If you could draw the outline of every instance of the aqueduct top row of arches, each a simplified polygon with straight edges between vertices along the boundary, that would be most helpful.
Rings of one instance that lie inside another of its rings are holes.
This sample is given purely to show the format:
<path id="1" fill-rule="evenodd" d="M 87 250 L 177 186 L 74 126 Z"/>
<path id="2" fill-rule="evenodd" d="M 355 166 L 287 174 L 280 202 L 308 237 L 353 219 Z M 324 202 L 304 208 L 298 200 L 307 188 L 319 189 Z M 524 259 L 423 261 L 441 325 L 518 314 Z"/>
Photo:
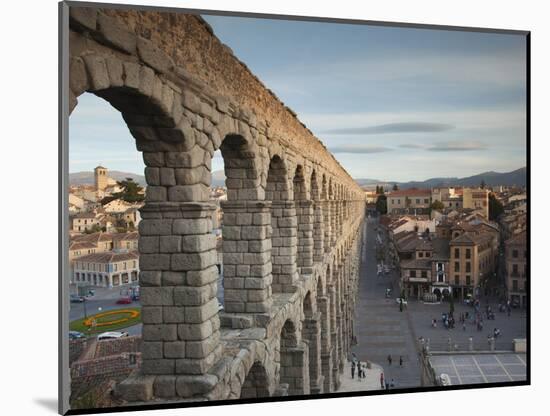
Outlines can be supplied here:
<path id="1" fill-rule="evenodd" d="M 81 93 L 88 92 L 99 95 L 120 111 L 144 158 L 147 190 L 140 226 L 140 275 L 143 328 L 142 372 L 122 385 L 128 400 L 150 397 L 205 397 L 210 398 L 253 397 L 277 394 L 283 384 L 291 394 L 328 391 L 337 387 L 337 373 L 341 371 L 351 332 L 364 207 L 364 192 L 304 125 L 215 36 L 201 17 L 185 14 L 71 7 L 69 42 L 69 111 L 73 110 Z M 208 203 L 212 157 L 219 148 L 224 159 L 228 200 L 224 205 L 223 252 L 226 315 L 220 320 L 216 295 L 215 239 L 211 233 L 214 206 Z M 234 337 L 235 329 L 245 331 Z M 238 345 L 239 354 L 230 353 Z"/>

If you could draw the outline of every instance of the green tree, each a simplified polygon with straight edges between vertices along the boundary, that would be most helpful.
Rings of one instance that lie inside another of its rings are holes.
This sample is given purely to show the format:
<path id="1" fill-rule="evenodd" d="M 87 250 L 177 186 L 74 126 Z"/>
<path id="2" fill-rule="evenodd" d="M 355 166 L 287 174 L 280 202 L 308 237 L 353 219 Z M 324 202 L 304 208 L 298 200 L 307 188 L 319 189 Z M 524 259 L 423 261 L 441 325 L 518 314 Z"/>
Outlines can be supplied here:
<path id="1" fill-rule="evenodd" d="M 437 200 L 434 200 L 430 206 L 431 209 L 436 210 L 442 211 L 444 209 L 444 205 L 441 201 Z"/>
<path id="2" fill-rule="evenodd" d="M 380 194 L 377 199 L 376 204 L 376 210 L 382 215 L 386 214 L 387 212 L 387 198 L 385 195 L 381 194 Z"/>
<path id="3" fill-rule="evenodd" d="M 119 198 L 125 201 L 130 203 L 139 202 L 144 200 L 144 195 L 142 194 L 143 188 L 138 183 L 134 182 L 132 178 L 127 178 L 122 181 L 117 181 L 117 185 L 121 187 L 123 191 L 113 194 L 116 200 Z"/>
<path id="4" fill-rule="evenodd" d="M 398 185 L 397 184 L 396 182 L 393 186 L 392 190 L 394 191 L 398 191 L 399 189 Z"/>
<path id="5" fill-rule="evenodd" d="M 491 221 L 495 221 L 503 214 L 504 210 L 504 208 L 501 202 L 497 199 L 493 193 L 489 193 L 489 218 Z"/>

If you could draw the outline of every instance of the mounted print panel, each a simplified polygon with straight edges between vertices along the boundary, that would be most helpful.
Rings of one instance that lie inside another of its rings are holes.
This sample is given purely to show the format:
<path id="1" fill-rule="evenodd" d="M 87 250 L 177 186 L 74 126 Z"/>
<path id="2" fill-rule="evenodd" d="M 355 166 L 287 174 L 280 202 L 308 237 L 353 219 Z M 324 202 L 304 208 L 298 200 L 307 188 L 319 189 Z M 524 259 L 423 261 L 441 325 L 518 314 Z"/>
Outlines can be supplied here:
<path id="1" fill-rule="evenodd" d="M 525 32 L 159 8 L 62 2 L 60 8 L 61 74 L 61 160 L 62 238 L 60 272 L 60 414 L 233 403 L 396 393 L 529 384 L 528 73 L 529 32 Z"/>

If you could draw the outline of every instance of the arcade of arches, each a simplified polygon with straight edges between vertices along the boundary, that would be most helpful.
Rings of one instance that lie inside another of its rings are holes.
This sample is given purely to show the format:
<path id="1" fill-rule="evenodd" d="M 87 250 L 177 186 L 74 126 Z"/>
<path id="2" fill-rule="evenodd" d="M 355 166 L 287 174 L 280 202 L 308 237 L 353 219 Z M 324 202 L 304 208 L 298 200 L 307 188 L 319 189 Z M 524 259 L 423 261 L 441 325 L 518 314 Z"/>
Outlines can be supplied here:
<path id="1" fill-rule="evenodd" d="M 355 299 L 364 214 L 364 193 L 314 135 L 214 35 L 210 27 L 197 15 L 105 9 L 84 7 L 70 7 L 69 111 L 75 108 L 79 95 L 87 91 L 105 99 L 121 113 L 144 158 L 147 190 L 139 231 L 140 275 L 143 328 L 142 364 L 140 370 L 118 385 L 115 392 L 127 402 L 182 399 L 211 400 L 336 392 L 353 331 Z M 219 148 L 224 159 L 228 199 L 223 205 L 224 312 L 218 311 L 217 293 L 216 242 L 212 233 L 215 207 L 209 201 L 212 156 Z"/>

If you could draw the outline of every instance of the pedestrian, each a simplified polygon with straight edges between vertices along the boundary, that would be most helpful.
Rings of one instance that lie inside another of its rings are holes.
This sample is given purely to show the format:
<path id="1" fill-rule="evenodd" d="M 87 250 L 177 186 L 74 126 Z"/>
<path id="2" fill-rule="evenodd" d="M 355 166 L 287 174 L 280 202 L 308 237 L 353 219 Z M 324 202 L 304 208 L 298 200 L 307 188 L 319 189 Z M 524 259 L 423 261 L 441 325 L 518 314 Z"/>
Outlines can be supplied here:
<path id="1" fill-rule="evenodd" d="M 395 387 L 395 383 L 393 377 L 390 382 L 390 388 L 394 389 L 393 388 Z"/>
<path id="2" fill-rule="evenodd" d="M 362 371 L 363 378 L 367 378 L 366 377 L 367 364 L 365 362 L 365 364 Z"/>
<path id="3" fill-rule="evenodd" d="M 388 390 L 389 390 L 389 383 L 386 381 L 385 385 L 385 389 Z"/>
<path id="4" fill-rule="evenodd" d="M 351 367 L 351 378 L 354 379 L 355 369 L 355 362 L 352 362 Z"/>
<path id="5" fill-rule="evenodd" d="M 392 359 L 391 355 L 388 355 L 387 360 L 390 367 L 392 363 Z"/>
<path id="6" fill-rule="evenodd" d="M 380 383 L 381 389 L 384 389 L 384 375 L 382 371 L 380 374 Z"/>
<path id="7" fill-rule="evenodd" d="M 361 362 L 359 361 L 357 365 L 357 369 L 358 381 L 362 381 L 360 380 L 362 377 L 362 371 Z"/>
<path id="8" fill-rule="evenodd" d="M 400 367 L 403 367 L 403 359 L 401 355 L 399 358 L 399 363 Z"/>

